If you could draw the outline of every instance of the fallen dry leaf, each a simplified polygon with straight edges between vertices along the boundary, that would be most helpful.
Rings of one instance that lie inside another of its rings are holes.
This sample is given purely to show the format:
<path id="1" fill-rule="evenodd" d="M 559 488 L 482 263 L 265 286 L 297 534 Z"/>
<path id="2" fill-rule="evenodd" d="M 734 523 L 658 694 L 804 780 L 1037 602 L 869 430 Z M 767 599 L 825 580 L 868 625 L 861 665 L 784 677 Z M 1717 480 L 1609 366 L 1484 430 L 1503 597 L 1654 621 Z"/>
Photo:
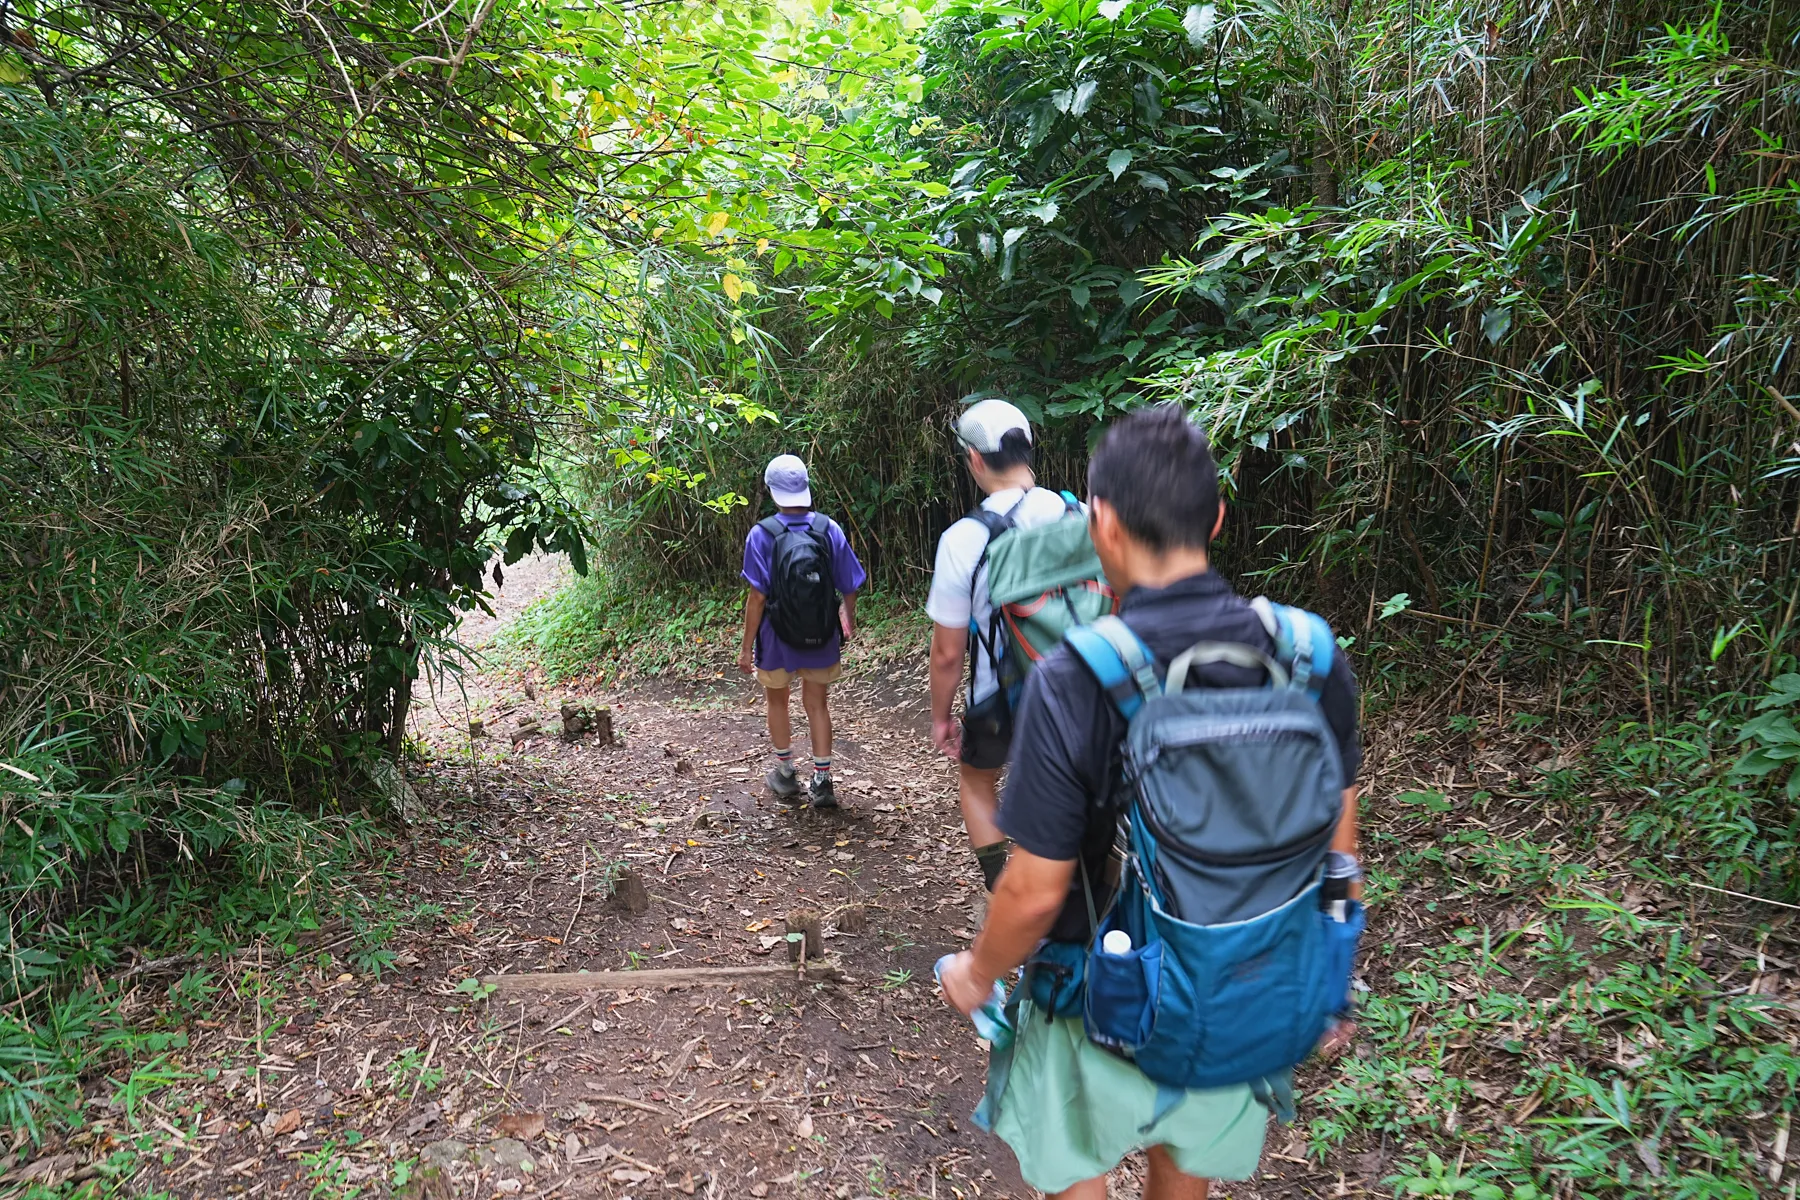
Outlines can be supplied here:
<path id="1" fill-rule="evenodd" d="M 768 1195 L 769 1191 L 769 1185 L 765 1182 L 759 1182 L 750 1189 L 751 1196 L 760 1200 Z"/>
<path id="2" fill-rule="evenodd" d="M 440 1120 L 442 1113 L 440 1105 L 435 1102 L 430 1102 L 416 1110 L 403 1126 L 405 1135 L 409 1138 L 415 1137 Z"/>
<path id="3" fill-rule="evenodd" d="M 521 1141 L 530 1141 L 542 1135 L 545 1131 L 546 1123 L 544 1115 L 540 1113 L 508 1113 L 499 1118 L 495 1125 L 496 1133 L 500 1136 L 514 1137 Z"/>
<path id="4" fill-rule="evenodd" d="M 37 1159 L 23 1167 L 16 1177 L 16 1181 L 52 1183 L 65 1173 L 72 1171 L 81 1164 L 77 1155 L 66 1153 Z"/>
<path id="5" fill-rule="evenodd" d="M 264 1121 L 261 1127 L 265 1136 L 272 1137 L 282 1136 L 292 1132 L 299 1127 L 302 1117 L 300 1109 L 292 1109 L 278 1115 L 271 1113 Z"/>
<path id="6" fill-rule="evenodd" d="M 810 1138 L 814 1131 L 814 1124 L 810 1114 L 803 1114 L 796 1127 L 796 1135 L 800 1138 Z"/>
<path id="7" fill-rule="evenodd" d="M 630 1183 L 640 1183 L 648 1181 L 651 1177 L 651 1172 L 621 1167 L 612 1171 L 609 1177 L 612 1181 Z"/>

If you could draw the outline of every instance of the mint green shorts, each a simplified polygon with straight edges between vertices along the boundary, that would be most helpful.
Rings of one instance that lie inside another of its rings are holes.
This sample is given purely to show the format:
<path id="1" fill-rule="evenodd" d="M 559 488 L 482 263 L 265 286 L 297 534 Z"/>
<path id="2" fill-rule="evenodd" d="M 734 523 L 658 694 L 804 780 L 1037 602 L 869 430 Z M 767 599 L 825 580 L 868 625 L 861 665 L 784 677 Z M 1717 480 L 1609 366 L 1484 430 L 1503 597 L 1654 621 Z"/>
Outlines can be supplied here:
<path id="1" fill-rule="evenodd" d="M 1043 1020 L 1027 1000 L 1021 1007 L 1009 1076 L 992 1127 L 1016 1154 L 1024 1180 L 1045 1193 L 1056 1193 L 1084 1180 L 1103 1176 L 1134 1151 L 1161 1144 L 1183 1173 L 1209 1179 L 1244 1180 L 1256 1173 L 1270 1111 L 1255 1099 L 1249 1086 L 1187 1090 L 1158 1085 L 1130 1063 L 1089 1042 L 1079 1019 Z"/>

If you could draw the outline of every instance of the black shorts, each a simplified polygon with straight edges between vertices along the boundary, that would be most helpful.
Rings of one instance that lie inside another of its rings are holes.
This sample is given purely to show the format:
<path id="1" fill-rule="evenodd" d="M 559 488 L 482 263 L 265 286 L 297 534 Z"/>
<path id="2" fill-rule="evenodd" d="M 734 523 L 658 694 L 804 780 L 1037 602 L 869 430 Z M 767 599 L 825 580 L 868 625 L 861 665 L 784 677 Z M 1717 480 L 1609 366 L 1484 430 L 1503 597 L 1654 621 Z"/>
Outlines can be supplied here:
<path id="1" fill-rule="evenodd" d="M 1013 731 L 1012 711 L 1004 689 L 998 689 L 983 701 L 966 709 L 962 721 L 960 762 L 978 769 L 996 770 L 1005 765 L 1009 754 Z"/>

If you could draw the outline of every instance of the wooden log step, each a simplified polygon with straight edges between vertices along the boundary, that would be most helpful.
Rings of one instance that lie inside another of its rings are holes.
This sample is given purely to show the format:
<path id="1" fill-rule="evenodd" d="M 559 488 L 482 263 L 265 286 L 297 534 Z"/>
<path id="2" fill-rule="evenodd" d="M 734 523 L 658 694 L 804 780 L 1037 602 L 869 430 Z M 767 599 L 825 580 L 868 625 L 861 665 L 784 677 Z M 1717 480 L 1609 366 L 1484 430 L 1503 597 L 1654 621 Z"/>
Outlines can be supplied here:
<path id="1" fill-rule="evenodd" d="M 484 976 L 482 982 L 495 988 L 497 994 L 513 994 L 525 992 L 577 992 L 603 990 L 694 986 L 726 986 L 756 982 L 799 981 L 801 973 L 795 966 L 781 964 L 754 965 L 584 972 L 532 972 Z M 804 979 L 809 982 L 833 981 L 843 978 L 841 968 L 831 960 L 807 961 L 804 968 Z"/>

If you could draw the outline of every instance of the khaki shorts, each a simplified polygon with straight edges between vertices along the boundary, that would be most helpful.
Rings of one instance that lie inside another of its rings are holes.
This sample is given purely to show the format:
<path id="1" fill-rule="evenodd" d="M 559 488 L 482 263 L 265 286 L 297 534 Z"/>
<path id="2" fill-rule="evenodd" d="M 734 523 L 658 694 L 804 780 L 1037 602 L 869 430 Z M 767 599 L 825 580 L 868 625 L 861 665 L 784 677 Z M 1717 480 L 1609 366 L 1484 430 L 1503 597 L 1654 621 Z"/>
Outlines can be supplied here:
<path id="1" fill-rule="evenodd" d="M 782 690 L 789 689 L 796 678 L 804 681 L 827 686 L 839 680 L 843 673 L 843 664 L 839 662 L 827 667 L 806 667 L 795 670 L 778 669 L 768 670 L 759 667 L 756 671 L 757 680 L 765 689 Z"/>

